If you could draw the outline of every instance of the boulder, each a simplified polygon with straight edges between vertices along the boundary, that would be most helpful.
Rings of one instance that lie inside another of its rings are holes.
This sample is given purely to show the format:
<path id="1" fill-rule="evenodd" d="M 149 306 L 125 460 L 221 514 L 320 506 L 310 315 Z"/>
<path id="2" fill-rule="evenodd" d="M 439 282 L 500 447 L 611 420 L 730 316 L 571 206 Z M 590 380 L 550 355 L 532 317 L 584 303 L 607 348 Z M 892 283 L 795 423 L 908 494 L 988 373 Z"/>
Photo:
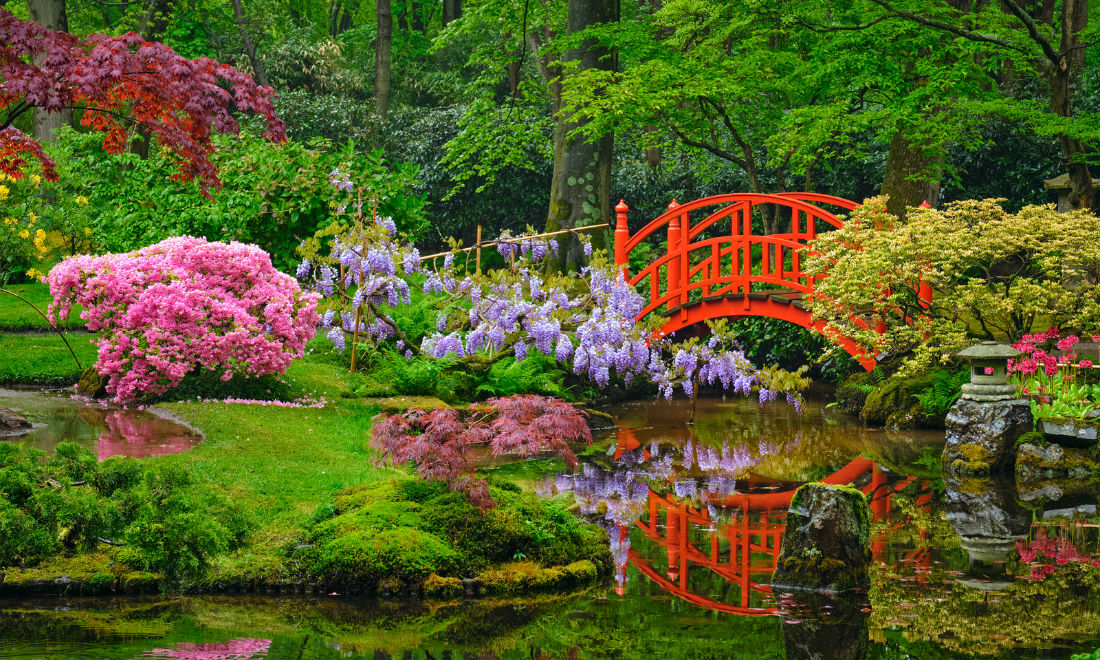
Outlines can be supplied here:
<path id="1" fill-rule="evenodd" d="M 0 435 L 6 435 L 26 432 L 32 427 L 31 423 L 26 418 L 12 410 L 0 407 Z"/>
<path id="2" fill-rule="evenodd" d="M 1021 399 L 997 401 L 978 401 L 961 398 L 951 407 L 946 419 L 946 441 L 941 460 L 946 472 L 963 475 L 980 475 L 1011 470 L 1014 462 L 1016 441 L 1033 427 L 1032 413 L 1028 402 Z"/>
<path id="3" fill-rule="evenodd" d="M 1017 449 L 1015 468 L 1018 482 L 1028 484 L 1041 480 L 1066 479 L 1076 481 L 1086 481 L 1095 479 L 1100 468 L 1095 452 L 1089 449 L 1066 447 L 1053 443 L 1045 446 L 1029 443 L 1022 443 Z"/>
<path id="4" fill-rule="evenodd" d="M 94 367 L 89 367 L 82 372 L 77 385 L 77 394 L 92 398 L 102 398 L 107 395 L 106 388 L 108 377 L 100 374 L 96 371 Z"/>
<path id="5" fill-rule="evenodd" d="M 870 510 L 863 493 L 851 487 L 812 483 L 801 486 L 796 492 L 787 515 L 785 531 L 777 567 L 773 577 L 773 586 L 777 588 L 837 592 L 868 588 L 870 555 Z"/>

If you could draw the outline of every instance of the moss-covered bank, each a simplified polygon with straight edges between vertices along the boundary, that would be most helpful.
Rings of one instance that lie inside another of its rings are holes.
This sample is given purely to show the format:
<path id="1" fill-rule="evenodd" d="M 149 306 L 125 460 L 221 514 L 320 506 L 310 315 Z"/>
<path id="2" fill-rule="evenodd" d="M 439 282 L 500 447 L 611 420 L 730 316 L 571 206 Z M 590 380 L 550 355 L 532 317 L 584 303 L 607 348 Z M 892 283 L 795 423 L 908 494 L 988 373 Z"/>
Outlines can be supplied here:
<path id="1" fill-rule="evenodd" d="M 56 535 L 72 527 L 61 521 L 45 525 L 54 540 L 44 539 L 45 556 L 0 567 L 0 595 L 141 593 L 156 590 L 297 593 L 320 590 L 404 594 L 421 592 L 428 578 L 459 580 L 465 592 L 505 592 L 574 587 L 607 572 L 610 561 L 605 532 L 572 516 L 567 500 L 543 501 L 504 482 L 495 481 L 493 495 L 499 505 L 484 516 L 454 492 L 410 480 L 407 470 L 379 466 L 368 443 L 371 420 L 382 408 L 375 401 L 354 395 L 356 380 L 319 339 L 312 342 L 308 357 L 293 364 L 284 380 L 286 395 L 325 398 L 325 408 L 267 406 L 192 400 L 160 404 L 157 408 L 201 432 L 205 439 L 193 450 L 171 456 L 120 461 L 152 472 L 185 472 L 197 488 L 214 493 L 234 504 L 245 524 L 238 542 L 207 547 L 200 561 L 171 577 L 158 570 L 156 559 L 136 563 L 124 536 L 105 537 L 122 546 L 93 541 L 81 548 L 58 541 Z M 74 501 L 105 501 L 113 495 L 95 490 L 93 481 L 49 474 L 31 487 L 70 492 Z M 0 351 L 0 371 L 33 355 Z M 530 567 L 512 571 L 515 586 L 499 586 L 508 565 Z M 201 502 L 179 510 L 182 517 L 203 509 Z M 149 527 L 149 535 L 166 533 Z M 126 527 L 112 528 L 122 535 Z"/>
<path id="2" fill-rule="evenodd" d="M 959 386 L 966 381 L 964 372 L 948 370 L 938 370 L 910 375 L 892 373 L 888 365 L 871 371 L 853 374 L 838 384 L 835 395 L 838 407 L 845 412 L 857 416 L 866 424 L 872 426 L 882 426 L 895 429 L 914 429 L 919 428 L 942 429 L 947 411 L 959 393 Z"/>

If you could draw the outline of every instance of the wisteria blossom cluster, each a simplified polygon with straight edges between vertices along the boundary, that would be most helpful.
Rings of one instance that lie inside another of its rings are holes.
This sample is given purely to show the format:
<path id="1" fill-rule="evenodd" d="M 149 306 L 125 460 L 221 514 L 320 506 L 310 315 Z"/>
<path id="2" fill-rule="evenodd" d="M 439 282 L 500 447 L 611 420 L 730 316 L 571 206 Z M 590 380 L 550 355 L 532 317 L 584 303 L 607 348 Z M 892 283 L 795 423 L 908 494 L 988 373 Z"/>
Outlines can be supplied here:
<path id="1" fill-rule="evenodd" d="M 299 251 L 304 258 L 296 273 L 304 285 L 324 296 L 322 325 L 328 339 L 342 352 L 351 337 L 377 345 L 388 340 L 409 359 L 418 353 L 431 358 L 464 358 L 477 355 L 495 359 L 511 356 L 522 362 L 533 350 L 550 357 L 599 386 L 606 387 L 616 378 L 627 385 L 640 376 L 657 384 L 663 396 L 670 398 L 677 389 L 692 397 L 700 385 L 711 385 L 745 394 L 758 392 L 762 403 L 773 400 L 779 392 L 800 407 L 800 392 L 809 380 L 779 369 L 757 369 L 748 361 L 724 323 L 713 324 L 711 339 L 673 342 L 658 333 L 659 319 L 638 320 L 647 300 L 632 287 L 603 251 L 593 250 L 587 238 L 580 238 L 589 262 L 579 273 L 563 275 L 550 272 L 545 263 L 559 247 L 552 236 L 504 234 L 495 242 L 507 265 L 482 275 L 456 250 L 432 261 L 432 268 L 422 268 L 419 250 L 398 239 L 393 219 L 364 214 L 361 197 L 349 176 L 337 169 L 330 173 L 330 184 L 357 200 L 354 220 L 350 225 L 334 224 L 305 242 Z M 413 286 L 438 300 L 437 328 L 415 345 L 394 319 L 393 309 L 410 303 Z"/>
<path id="2" fill-rule="evenodd" d="M 90 331 L 97 333 L 98 358 L 95 369 L 109 378 L 106 389 L 119 402 L 126 402 L 146 394 L 159 394 L 178 384 L 185 375 L 199 369 L 221 372 L 223 381 L 238 375 L 250 377 L 283 372 L 295 358 L 301 357 L 318 324 L 317 295 L 302 291 L 294 278 L 275 270 L 268 254 L 258 247 L 235 242 L 229 244 L 179 236 L 126 254 L 80 255 L 63 260 L 45 278 L 54 299 L 48 312 L 52 323 L 67 317 L 74 303 L 85 307 L 81 315 Z"/>
<path id="3" fill-rule="evenodd" d="M 603 387 L 616 375 L 627 383 L 652 369 L 657 338 L 650 328 L 634 321 L 644 306 L 644 300 L 598 252 L 577 278 L 547 274 L 541 261 L 554 250 L 547 240 L 520 238 L 516 244 L 505 244 L 519 255 L 510 268 L 498 270 L 488 275 L 459 277 L 448 270 L 449 262 L 440 273 L 432 273 L 424 285 L 425 291 L 450 294 L 453 299 L 465 298 L 470 306 L 453 306 L 454 322 L 445 316 L 440 317 L 440 330 L 426 337 L 420 350 L 436 359 L 450 355 L 461 357 L 481 352 L 488 355 L 513 354 L 517 360 L 524 360 L 531 348 L 554 358 Z M 445 333 L 451 324 L 459 328 Z"/>
<path id="4" fill-rule="evenodd" d="M 308 288 L 324 297 L 322 305 L 322 328 L 328 338 L 342 353 L 349 338 L 357 331 L 363 334 L 361 339 L 378 342 L 396 336 L 404 344 L 402 331 L 387 313 L 387 309 L 411 302 L 409 277 L 420 272 L 420 256 L 416 248 L 399 242 L 394 221 L 387 217 L 364 217 L 360 206 L 354 223 L 348 227 L 334 225 L 303 244 L 299 251 L 305 257 L 297 268 L 296 277 Z M 335 169 L 331 174 L 330 181 L 341 190 L 350 190 L 350 179 Z M 327 248 L 320 243 L 327 239 Z"/>

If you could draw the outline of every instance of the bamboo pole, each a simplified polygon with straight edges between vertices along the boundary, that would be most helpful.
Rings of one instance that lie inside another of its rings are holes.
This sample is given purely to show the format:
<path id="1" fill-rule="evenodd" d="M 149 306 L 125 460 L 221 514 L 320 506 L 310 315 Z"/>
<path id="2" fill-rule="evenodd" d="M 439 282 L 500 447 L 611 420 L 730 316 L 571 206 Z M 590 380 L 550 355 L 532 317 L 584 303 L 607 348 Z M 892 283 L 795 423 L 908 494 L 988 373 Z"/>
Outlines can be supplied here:
<path id="1" fill-rule="evenodd" d="M 478 224 L 476 234 L 476 243 L 475 245 L 476 249 L 475 270 L 476 274 L 481 275 L 481 248 L 482 226 Z"/>
<path id="2" fill-rule="evenodd" d="M 507 239 L 499 239 L 482 243 L 468 248 L 459 248 L 420 257 L 421 261 L 445 256 L 454 252 L 467 252 L 484 247 L 489 247 L 502 244 L 515 243 L 531 239 L 548 237 L 570 233 L 577 233 L 589 230 L 610 227 L 608 223 L 596 225 L 591 225 L 529 236 L 524 236 Z"/>

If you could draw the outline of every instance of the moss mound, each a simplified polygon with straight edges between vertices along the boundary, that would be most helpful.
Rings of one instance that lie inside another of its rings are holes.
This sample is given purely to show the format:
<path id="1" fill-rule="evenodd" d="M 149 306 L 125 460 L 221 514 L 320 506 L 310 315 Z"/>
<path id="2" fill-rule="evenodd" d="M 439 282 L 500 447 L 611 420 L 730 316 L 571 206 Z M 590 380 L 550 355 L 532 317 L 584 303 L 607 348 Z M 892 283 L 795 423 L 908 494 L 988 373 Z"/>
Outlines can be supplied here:
<path id="1" fill-rule="evenodd" d="M 933 386 L 933 379 L 928 375 L 906 376 L 894 375 L 879 383 L 872 392 L 867 395 L 864 405 L 860 412 L 860 416 L 866 423 L 897 428 L 911 428 L 935 425 L 933 420 L 928 418 L 918 396 Z"/>
<path id="2" fill-rule="evenodd" d="M 307 527 L 302 542 L 289 552 L 301 566 L 306 578 L 338 590 L 354 592 L 409 589 L 423 586 L 449 595 L 458 585 L 444 578 L 473 577 L 491 566 L 523 559 L 541 570 L 589 559 L 604 573 L 611 565 L 606 532 L 573 516 L 565 500 L 542 500 L 503 481 L 491 485 L 490 492 L 497 505 L 483 514 L 461 494 L 450 491 L 444 485 L 414 480 L 391 480 L 353 488 L 338 495 L 332 505 L 322 507 Z"/>

